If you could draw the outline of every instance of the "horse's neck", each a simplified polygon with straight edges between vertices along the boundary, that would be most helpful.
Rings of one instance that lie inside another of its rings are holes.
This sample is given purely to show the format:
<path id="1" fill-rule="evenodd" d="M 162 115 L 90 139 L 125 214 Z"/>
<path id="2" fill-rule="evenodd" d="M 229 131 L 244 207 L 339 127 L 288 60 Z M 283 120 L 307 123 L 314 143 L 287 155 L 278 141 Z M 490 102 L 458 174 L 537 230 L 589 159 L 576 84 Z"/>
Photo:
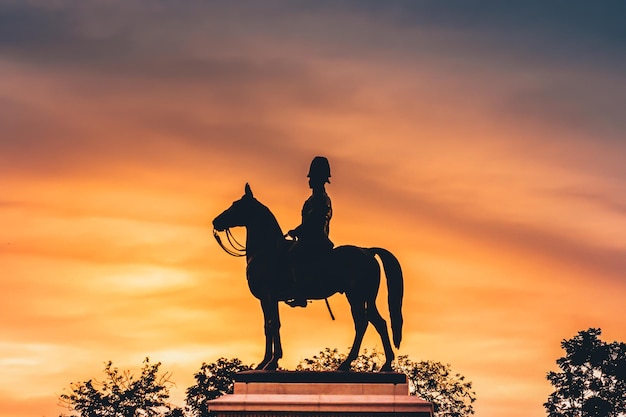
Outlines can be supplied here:
<path id="1" fill-rule="evenodd" d="M 282 231 L 275 217 L 268 208 L 259 203 L 255 210 L 254 220 L 247 225 L 246 247 L 249 254 L 253 253 L 260 250 L 264 250 L 278 247 L 278 243 L 284 239 Z"/>

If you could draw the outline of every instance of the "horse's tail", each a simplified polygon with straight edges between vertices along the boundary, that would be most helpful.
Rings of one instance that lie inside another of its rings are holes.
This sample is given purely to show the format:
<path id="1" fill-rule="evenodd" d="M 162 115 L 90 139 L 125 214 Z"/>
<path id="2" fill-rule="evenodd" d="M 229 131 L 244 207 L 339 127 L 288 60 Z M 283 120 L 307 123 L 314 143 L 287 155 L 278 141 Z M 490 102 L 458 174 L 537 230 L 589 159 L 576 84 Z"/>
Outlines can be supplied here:
<path id="1" fill-rule="evenodd" d="M 388 300 L 390 315 L 393 340 L 395 347 L 399 348 L 402 337 L 402 328 L 403 322 L 402 311 L 402 303 L 404 288 L 402 271 L 398 260 L 392 253 L 385 249 L 375 247 L 368 250 L 379 256 L 382 262 L 387 281 L 388 295 Z"/>

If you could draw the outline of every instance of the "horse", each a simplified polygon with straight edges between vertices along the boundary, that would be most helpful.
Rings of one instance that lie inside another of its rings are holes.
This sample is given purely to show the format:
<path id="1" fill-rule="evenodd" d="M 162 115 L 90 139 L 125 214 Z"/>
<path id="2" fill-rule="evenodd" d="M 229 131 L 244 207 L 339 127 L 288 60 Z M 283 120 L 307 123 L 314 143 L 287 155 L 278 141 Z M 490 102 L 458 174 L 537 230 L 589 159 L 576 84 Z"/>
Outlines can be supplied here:
<path id="1" fill-rule="evenodd" d="M 270 210 L 254 197 L 250 186 L 246 183 L 244 195 L 213 220 L 213 233 L 221 247 L 231 255 L 246 257 L 247 264 L 246 273 L 250 291 L 260 302 L 264 317 L 265 355 L 256 370 L 276 370 L 283 353 L 280 336 L 280 323 L 278 303 L 288 301 L 294 298 L 295 285 L 301 285 L 298 291 L 309 299 L 323 300 L 336 293 L 344 293 L 349 303 L 355 329 L 355 337 L 349 354 L 339 367 L 338 371 L 350 371 L 351 362 L 357 358 L 366 328 L 371 322 L 381 338 L 384 349 L 385 362 L 379 371 L 387 372 L 392 371 L 391 364 L 395 356 L 390 340 L 386 322 L 377 309 L 376 300 L 380 284 L 381 271 L 375 255 L 381 259 L 387 282 L 389 308 L 394 347 L 399 348 L 402 337 L 402 317 L 403 277 L 400 265 L 396 257 L 386 249 L 374 247 L 366 248 L 349 245 L 340 246 L 333 249 L 325 265 L 324 272 L 315 277 L 314 282 L 297 284 L 292 277 L 288 259 L 288 250 L 292 241 L 286 239 L 275 217 Z M 238 243 L 229 232 L 232 227 L 246 227 L 246 239 L 245 246 Z M 222 242 L 217 232 L 225 232 L 232 247 L 228 249 Z"/>

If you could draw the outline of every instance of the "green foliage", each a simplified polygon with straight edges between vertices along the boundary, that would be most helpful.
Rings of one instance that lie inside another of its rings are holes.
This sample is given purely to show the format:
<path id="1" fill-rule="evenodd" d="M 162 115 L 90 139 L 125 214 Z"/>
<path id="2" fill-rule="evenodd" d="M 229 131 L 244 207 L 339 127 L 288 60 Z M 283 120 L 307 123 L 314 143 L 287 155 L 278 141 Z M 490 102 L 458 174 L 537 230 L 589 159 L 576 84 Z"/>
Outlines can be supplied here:
<path id="1" fill-rule="evenodd" d="M 245 365 L 238 358 L 233 359 L 219 358 L 217 362 L 208 364 L 203 363 L 200 369 L 194 376 L 197 383 L 186 390 L 186 400 L 187 406 L 192 415 L 196 417 L 202 417 L 209 416 L 208 406 L 207 402 L 223 395 L 233 392 L 234 382 L 234 375 L 238 372 L 251 369 L 250 365 Z"/>
<path id="2" fill-rule="evenodd" d="M 311 358 L 304 358 L 296 367 L 296 371 L 334 371 L 347 359 L 347 354 L 340 353 L 337 348 L 332 349 L 327 348 Z M 374 372 L 380 369 L 384 363 L 384 355 L 375 350 L 369 351 L 363 348 L 363 352 L 352 362 L 350 370 L 356 372 Z"/>
<path id="3" fill-rule="evenodd" d="M 398 357 L 393 365 L 394 370 L 405 373 L 408 378 L 411 395 L 416 395 L 423 399 L 433 403 L 435 417 L 460 417 L 474 414 L 473 404 L 476 399 L 476 394 L 472 389 L 472 382 L 466 381 L 465 377 L 457 373 L 453 373 L 449 364 L 432 361 L 413 362 L 408 356 L 404 355 Z"/>
<path id="4" fill-rule="evenodd" d="M 476 395 L 472 388 L 472 383 L 465 380 L 464 376 L 452 372 L 450 365 L 432 361 L 413 362 L 408 356 L 399 356 L 392 365 L 395 371 L 405 373 L 409 380 L 410 393 L 433 403 L 436 417 L 460 417 L 474 414 L 473 405 L 476 399 Z M 326 348 L 317 355 L 303 360 L 298 364 L 296 369 L 302 371 L 334 371 L 347 357 L 336 349 Z M 365 349 L 351 364 L 351 370 L 357 372 L 373 372 L 379 370 L 384 363 L 384 355 L 376 350 L 369 351 Z"/>
<path id="5" fill-rule="evenodd" d="M 594 327 L 585 331 L 581 331 L 571 339 L 562 341 L 561 346 L 567 352 L 565 356 L 556 360 L 561 372 L 549 372 L 547 378 L 555 389 L 544 405 L 550 417 L 613 417 L 624 416 L 626 412 L 626 344 L 618 342 L 607 343 L 599 339 L 602 330 Z"/>
<path id="6" fill-rule="evenodd" d="M 297 371 L 331 371 L 336 370 L 345 359 L 346 355 L 338 352 L 338 349 L 325 348 L 323 351 L 311 358 L 306 358 L 299 363 L 296 368 Z"/>
<path id="7" fill-rule="evenodd" d="M 169 388 L 173 385 L 169 380 L 170 373 L 159 375 L 158 371 L 161 363 L 151 364 L 148 358 L 144 360 L 140 376 L 136 377 L 128 371 L 120 372 L 118 368 L 114 367 L 111 361 L 107 362 L 104 369 L 105 379 L 101 382 L 91 379 L 85 382 L 70 384 L 70 393 L 64 393 L 59 396 L 60 404 L 72 412 L 71 417 L 156 417 L 181 415 L 181 410 L 173 407 L 167 402 L 169 395 Z"/>
<path id="8" fill-rule="evenodd" d="M 101 382 L 94 380 L 71 384 L 70 391 L 59 396 L 61 404 L 73 412 L 67 417 L 182 417 L 184 414 L 182 409 L 171 406 L 167 401 L 169 397 L 169 388 L 173 385 L 169 380 L 170 374 L 159 375 L 160 362 L 152 365 L 146 357 L 140 376 L 136 377 L 128 371 L 121 372 L 109 362 L 104 366 L 105 379 Z M 471 391 L 472 383 L 466 381 L 462 375 L 451 373 L 450 366 L 431 361 L 413 362 L 406 356 L 400 356 L 393 364 L 396 371 L 405 373 L 408 377 L 411 395 L 417 395 L 426 400 L 433 402 L 435 410 L 435 417 L 457 417 L 466 416 L 474 413 L 472 405 L 475 400 L 475 393 Z M 203 363 L 200 369 L 194 376 L 197 383 L 186 390 L 187 415 L 195 417 L 209 417 L 208 401 L 233 392 L 235 373 L 250 370 L 251 366 L 244 364 L 237 358 L 231 359 L 221 358 L 213 363 Z M 305 359 L 297 366 L 297 370 L 333 371 L 345 360 L 346 355 L 335 349 L 327 348 L 310 359 Z M 353 372 L 372 372 L 380 369 L 384 362 L 384 355 L 375 350 L 369 351 L 365 349 L 350 366 Z"/>

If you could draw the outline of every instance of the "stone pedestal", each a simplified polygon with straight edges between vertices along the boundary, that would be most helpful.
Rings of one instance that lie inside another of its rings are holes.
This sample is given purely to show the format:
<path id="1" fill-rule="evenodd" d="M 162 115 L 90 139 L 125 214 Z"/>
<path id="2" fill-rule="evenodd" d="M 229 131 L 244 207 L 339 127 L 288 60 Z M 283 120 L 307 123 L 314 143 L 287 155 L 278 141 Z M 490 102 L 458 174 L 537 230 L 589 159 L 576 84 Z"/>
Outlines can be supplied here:
<path id="1" fill-rule="evenodd" d="M 432 417 L 433 405 L 417 397 L 408 395 L 408 387 L 406 375 L 398 373 L 367 373 L 339 372 L 247 371 L 236 374 L 234 392 L 209 402 L 209 410 L 214 417 L 279 417 L 296 416 L 319 417 L 378 417 L 385 416 L 408 417 Z"/>

